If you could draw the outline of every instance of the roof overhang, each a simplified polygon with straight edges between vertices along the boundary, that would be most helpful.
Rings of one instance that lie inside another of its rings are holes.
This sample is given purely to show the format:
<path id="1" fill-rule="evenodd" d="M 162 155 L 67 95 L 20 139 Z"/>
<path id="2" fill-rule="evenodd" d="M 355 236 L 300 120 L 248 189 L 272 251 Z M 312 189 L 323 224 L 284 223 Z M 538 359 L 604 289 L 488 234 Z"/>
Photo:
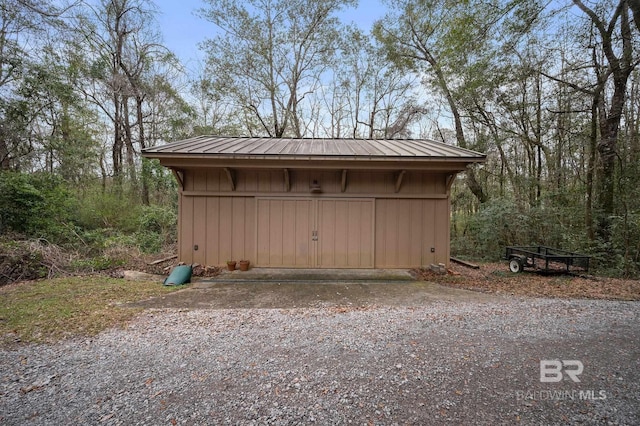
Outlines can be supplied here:
<path id="1" fill-rule="evenodd" d="M 147 158 L 158 159 L 163 166 L 176 169 L 211 167 L 247 168 L 334 169 L 426 170 L 444 172 L 457 172 L 465 170 L 470 164 L 483 162 L 487 159 L 485 154 L 443 144 L 429 140 L 377 140 L 333 139 L 329 140 L 289 139 L 278 141 L 266 138 L 237 138 L 209 137 L 193 138 L 143 150 L 142 155 Z"/>
<path id="2" fill-rule="evenodd" d="M 454 172 L 463 171 L 471 164 L 480 161 L 466 161 L 459 159 L 445 161 L 441 160 L 421 161 L 417 160 L 407 161 L 388 159 L 383 160 L 377 159 L 371 159 L 367 161 L 343 159 L 320 160 L 316 158 L 302 159 L 284 159 L 245 157 L 230 157 L 220 158 L 189 156 L 191 157 L 159 156 L 144 155 L 145 157 L 158 159 L 163 166 L 178 169 L 227 167 L 237 169 L 280 169 L 284 168 L 293 169 L 349 169 L 354 170 L 358 169 L 369 170 L 375 169 L 384 170 L 395 170 L 399 169 L 412 170 L 449 171 Z"/>

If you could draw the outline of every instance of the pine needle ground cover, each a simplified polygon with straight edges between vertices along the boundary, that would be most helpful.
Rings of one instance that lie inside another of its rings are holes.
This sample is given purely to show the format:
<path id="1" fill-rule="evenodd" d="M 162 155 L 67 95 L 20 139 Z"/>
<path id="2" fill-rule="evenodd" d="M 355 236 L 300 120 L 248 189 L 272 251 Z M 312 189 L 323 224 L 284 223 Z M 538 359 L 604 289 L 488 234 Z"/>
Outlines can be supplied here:
<path id="1" fill-rule="evenodd" d="M 640 300 L 640 280 L 590 276 L 580 276 L 557 274 L 544 274 L 526 270 L 517 274 L 511 273 L 506 262 L 499 263 L 492 263 L 480 264 L 480 269 L 472 269 L 452 263 L 446 274 L 437 274 L 429 270 L 415 270 L 416 274 L 422 279 L 428 281 L 451 287 L 498 294 L 535 297 L 569 298 L 619 300 Z"/>

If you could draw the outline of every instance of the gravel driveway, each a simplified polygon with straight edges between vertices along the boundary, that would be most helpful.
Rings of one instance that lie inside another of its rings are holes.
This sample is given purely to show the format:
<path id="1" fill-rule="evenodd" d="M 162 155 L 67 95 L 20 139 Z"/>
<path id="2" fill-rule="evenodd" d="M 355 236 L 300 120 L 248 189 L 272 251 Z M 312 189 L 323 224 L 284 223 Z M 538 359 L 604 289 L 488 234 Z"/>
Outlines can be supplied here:
<path id="1" fill-rule="evenodd" d="M 333 306 L 292 309 L 181 310 L 167 309 L 146 311 L 125 330 L 110 330 L 94 338 L 0 350 L 0 424 L 17 425 L 40 424 L 168 425 L 177 424 L 463 424 L 640 424 L 640 304 L 636 302 L 585 301 L 507 298 L 489 302 L 437 301 L 416 306 L 346 308 Z M 561 383 L 540 382 L 540 360 L 578 360 L 585 366 L 576 383 L 564 372 Z"/>

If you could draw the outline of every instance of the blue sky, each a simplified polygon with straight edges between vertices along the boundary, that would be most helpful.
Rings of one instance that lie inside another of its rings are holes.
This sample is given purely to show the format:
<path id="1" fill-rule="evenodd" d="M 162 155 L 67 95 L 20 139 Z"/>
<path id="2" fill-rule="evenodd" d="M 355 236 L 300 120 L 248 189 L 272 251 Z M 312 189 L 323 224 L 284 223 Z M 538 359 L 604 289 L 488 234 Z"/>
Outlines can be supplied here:
<path id="1" fill-rule="evenodd" d="M 202 0 L 154 0 L 159 10 L 158 20 L 162 31 L 165 46 L 178 55 L 182 62 L 190 71 L 198 68 L 198 63 L 204 59 L 204 55 L 198 48 L 198 43 L 211 36 L 212 32 L 215 31 L 215 26 L 209 22 L 204 20 L 196 15 L 196 10 L 206 6 Z M 381 18 L 384 14 L 384 8 L 379 0 L 360 0 L 359 8 L 355 9 L 350 9 L 341 13 L 344 23 L 355 22 L 364 30 L 369 30 L 375 20 Z"/>

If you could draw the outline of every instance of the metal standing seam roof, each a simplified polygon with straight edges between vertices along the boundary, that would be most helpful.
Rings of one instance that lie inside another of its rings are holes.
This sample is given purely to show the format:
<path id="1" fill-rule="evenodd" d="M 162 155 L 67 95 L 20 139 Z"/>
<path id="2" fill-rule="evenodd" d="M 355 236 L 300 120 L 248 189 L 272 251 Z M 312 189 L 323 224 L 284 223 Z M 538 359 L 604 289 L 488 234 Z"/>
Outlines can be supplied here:
<path id="1" fill-rule="evenodd" d="M 150 147 L 143 150 L 144 156 L 155 158 L 168 157 L 208 156 L 215 157 L 274 157 L 281 158 L 316 157 L 320 158 L 347 157 L 356 159 L 360 157 L 369 158 L 379 157 L 405 159 L 455 159 L 476 162 L 485 161 L 485 154 L 453 146 L 427 139 L 341 139 L 319 138 L 259 138 L 237 137 L 199 136 L 156 147 Z"/>

